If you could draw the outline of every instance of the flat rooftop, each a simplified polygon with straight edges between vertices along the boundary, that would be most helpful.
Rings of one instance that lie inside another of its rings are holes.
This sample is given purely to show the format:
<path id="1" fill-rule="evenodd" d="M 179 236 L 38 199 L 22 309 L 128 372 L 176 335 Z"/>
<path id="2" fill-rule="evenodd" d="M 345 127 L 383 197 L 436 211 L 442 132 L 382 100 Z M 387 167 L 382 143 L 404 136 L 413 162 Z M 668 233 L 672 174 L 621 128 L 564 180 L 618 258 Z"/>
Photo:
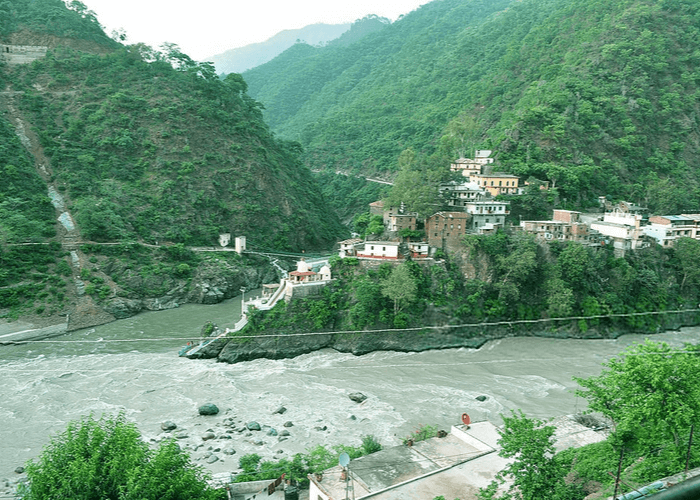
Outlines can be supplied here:
<path id="1" fill-rule="evenodd" d="M 397 446 L 351 461 L 349 468 L 352 488 L 349 492 L 349 498 L 381 500 L 423 500 L 442 495 L 447 499 L 476 500 L 479 489 L 487 487 L 499 471 L 505 468 L 509 460 L 498 456 L 498 428 L 489 421 L 472 423 L 468 426 L 462 424 L 453 426 L 447 437 L 430 439 L 415 443 L 412 447 Z M 556 446 L 558 450 L 594 443 L 605 439 L 605 434 L 594 431 L 565 416 L 546 423 L 556 427 Z M 312 478 L 312 483 L 331 500 L 341 500 L 346 498 L 346 484 L 340 465 L 324 471 L 321 481 Z"/>

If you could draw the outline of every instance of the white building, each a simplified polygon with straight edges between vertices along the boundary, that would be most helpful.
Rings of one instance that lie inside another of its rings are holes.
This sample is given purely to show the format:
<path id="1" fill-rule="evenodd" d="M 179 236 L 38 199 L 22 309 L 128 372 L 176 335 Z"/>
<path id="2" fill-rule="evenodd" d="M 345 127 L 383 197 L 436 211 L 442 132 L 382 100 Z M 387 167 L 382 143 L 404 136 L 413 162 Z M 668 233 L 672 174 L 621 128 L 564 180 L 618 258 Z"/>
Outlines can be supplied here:
<path id="1" fill-rule="evenodd" d="M 357 256 L 357 249 L 361 247 L 363 243 L 363 240 L 358 238 L 353 238 L 339 242 L 340 249 L 339 250 L 339 254 L 340 258 L 351 257 Z"/>
<path id="2" fill-rule="evenodd" d="M 475 182 L 465 182 L 461 183 L 453 182 L 443 183 L 438 187 L 441 194 L 446 203 L 449 207 L 462 208 L 469 202 L 480 201 L 488 197 L 487 191 Z"/>
<path id="3" fill-rule="evenodd" d="M 505 218 L 509 213 L 509 202 L 486 201 L 478 201 L 474 202 L 467 202 L 465 205 L 465 211 L 471 215 L 471 230 L 479 232 L 487 231 L 491 231 L 499 227 L 503 227 L 505 223 Z"/>
<path id="4" fill-rule="evenodd" d="M 357 257 L 381 259 L 399 259 L 399 242 L 367 241 L 364 245 L 364 249 L 358 249 Z"/>
<path id="5" fill-rule="evenodd" d="M 296 271 L 290 272 L 288 280 L 292 285 L 311 283 L 313 282 L 328 281 L 331 279 L 331 272 L 327 264 L 321 267 L 318 272 L 314 271 L 311 264 L 307 263 L 304 259 L 297 262 L 297 267 Z"/>
<path id="6" fill-rule="evenodd" d="M 425 258 L 429 257 L 429 252 L 430 248 L 428 242 L 408 242 L 407 244 L 412 258 L 415 259 Z"/>
<path id="7" fill-rule="evenodd" d="M 616 256 L 623 256 L 626 251 L 642 248 L 649 246 L 644 236 L 644 231 L 641 226 L 642 216 L 638 214 L 628 213 L 617 211 L 605 213 L 602 221 L 596 221 L 591 223 L 590 227 L 592 231 L 597 231 L 603 236 L 611 240 L 613 245 Z"/>
<path id="8" fill-rule="evenodd" d="M 700 214 L 683 214 L 681 215 L 653 216 L 649 218 L 650 225 L 644 227 L 644 233 L 655 240 L 660 245 L 666 247 L 672 247 L 679 238 L 686 237 L 700 239 Z"/>
<path id="9" fill-rule="evenodd" d="M 475 153 L 474 158 L 461 158 L 455 161 L 450 167 L 451 171 L 456 172 L 461 172 L 462 175 L 468 179 L 475 175 L 482 173 L 484 166 L 493 163 L 494 159 L 490 157 L 493 152 L 490 150 L 476 150 Z"/>

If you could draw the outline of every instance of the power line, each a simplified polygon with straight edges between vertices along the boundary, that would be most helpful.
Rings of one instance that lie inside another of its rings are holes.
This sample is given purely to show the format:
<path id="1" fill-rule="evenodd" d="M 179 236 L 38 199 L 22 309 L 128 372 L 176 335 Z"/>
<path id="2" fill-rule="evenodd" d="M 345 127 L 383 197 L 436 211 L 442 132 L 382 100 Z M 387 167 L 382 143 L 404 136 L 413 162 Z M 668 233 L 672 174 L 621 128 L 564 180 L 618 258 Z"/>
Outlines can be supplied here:
<path id="1" fill-rule="evenodd" d="M 547 318 L 528 320 L 507 320 L 495 322 L 469 323 L 454 325 L 434 325 L 406 328 L 392 328 L 372 330 L 349 330 L 314 332 L 249 335 L 236 335 L 229 337 L 222 337 L 222 339 L 243 339 L 296 337 L 330 335 L 369 335 L 383 333 L 414 332 L 428 330 L 439 330 L 463 328 L 479 328 L 501 326 L 511 327 L 515 325 L 573 321 L 661 315 L 688 313 L 700 313 L 699 309 L 685 309 L 681 310 L 656 311 L 625 313 L 616 313 L 601 315 L 560 317 L 561 318 Z M 191 342 L 194 336 L 184 337 L 140 338 L 136 339 L 104 339 L 90 340 L 86 339 L 70 340 L 51 339 L 39 340 L 12 340 L 0 341 L 0 345 L 4 344 L 51 343 L 93 343 L 126 342 L 173 341 Z M 214 340 L 212 336 L 204 340 Z"/>

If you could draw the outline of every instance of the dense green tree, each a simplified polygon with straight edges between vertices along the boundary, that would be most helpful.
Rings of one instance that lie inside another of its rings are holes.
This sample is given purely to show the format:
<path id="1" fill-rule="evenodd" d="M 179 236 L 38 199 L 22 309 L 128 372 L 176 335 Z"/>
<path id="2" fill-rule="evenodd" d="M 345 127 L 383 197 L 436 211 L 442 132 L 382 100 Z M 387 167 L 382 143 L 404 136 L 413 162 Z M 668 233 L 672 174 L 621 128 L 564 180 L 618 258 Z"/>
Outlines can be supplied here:
<path id="1" fill-rule="evenodd" d="M 68 424 L 67 430 L 53 438 L 36 462 L 27 463 L 28 482 L 22 497 L 27 500 L 46 500 L 70 498 L 76 500 L 191 500 L 195 499 L 212 500 L 225 498 L 225 492 L 212 489 L 206 483 L 207 476 L 202 469 L 191 464 L 187 455 L 173 441 L 167 441 L 154 451 L 144 442 L 135 426 L 127 422 L 124 416 L 106 417 L 96 420 L 92 416 Z"/>
<path id="2" fill-rule="evenodd" d="M 414 301 L 416 297 L 417 287 L 416 283 L 407 265 L 403 264 L 394 266 L 389 277 L 382 282 L 382 294 L 392 300 L 394 304 L 394 315 L 397 315 L 405 306 Z"/>
<path id="3" fill-rule="evenodd" d="M 682 275 L 682 279 L 680 285 L 681 292 L 687 291 L 694 292 L 697 297 L 696 291 L 700 285 L 700 241 L 692 238 L 681 238 L 676 241 L 674 248 L 675 257 L 678 261 Z"/>
<path id="4" fill-rule="evenodd" d="M 692 431 L 700 425 L 700 361 L 698 348 L 687 345 L 682 348 L 674 348 L 665 343 L 648 341 L 629 348 L 617 357 L 606 363 L 601 374 L 587 379 L 574 378 L 582 388 L 577 393 L 586 399 L 591 410 L 599 412 L 611 419 L 614 425 L 612 439 L 620 446 L 633 451 L 635 456 L 642 457 L 636 467 L 638 474 L 664 475 L 674 473 L 682 469 L 688 456 L 688 445 Z"/>
<path id="5" fill-rule="evenodd" d="M 480 490 L 479 496 L 480 500 L 492 500 L 497 498 L 504 500 L 571 500 L 576 498 L 577 486 L 566 486 L 563 480 L 567 471 L 555 457 L 554 436 L 555 428 L 537 420 L 528 418 L 521 411 L 512 413 L 511 417 L 502 416 L 504 424 L 498 442 L 501 448 L 498 452 L 499 456 L 513 460 L 504 469 L 497 474 L 496 479 L 489 487 Z M 498 495 L 498 487 L 510 480 L 510 485 L 505 493 Z"/>
<path id="6" fill-rule="evenodd" d="M 395 179 L 394 184 L 385 202 L 385 206 L 404 207 L 409 212 L 416 212 L 423 217 L 431 215 L 442 207 L 442 202 L 439 196 L 439 184 L 450 178 L 450 172 L 446 165 L 441 163 L 434 158 L 429 158 L 424 155 L 418 154 L 412 149 L 402 151 L 398 159 L 399 171 Z"/>

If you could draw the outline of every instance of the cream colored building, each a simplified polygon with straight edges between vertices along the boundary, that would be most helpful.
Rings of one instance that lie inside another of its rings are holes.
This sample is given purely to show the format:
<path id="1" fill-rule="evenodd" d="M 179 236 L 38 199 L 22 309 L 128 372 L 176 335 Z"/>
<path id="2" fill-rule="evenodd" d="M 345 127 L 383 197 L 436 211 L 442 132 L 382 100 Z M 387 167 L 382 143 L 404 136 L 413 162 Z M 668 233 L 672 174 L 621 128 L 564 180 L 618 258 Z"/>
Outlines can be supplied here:
<path id="1" fill-rule="evenodd" d="M 493 197 L 503 194 L 519 194 L 519 179 L 517 176 L 505 173 L 497 172 L 487 174 L 479 174 L 471 177 L 471 180 L 476 182 L 481 187 L 489 192 Z"/>

